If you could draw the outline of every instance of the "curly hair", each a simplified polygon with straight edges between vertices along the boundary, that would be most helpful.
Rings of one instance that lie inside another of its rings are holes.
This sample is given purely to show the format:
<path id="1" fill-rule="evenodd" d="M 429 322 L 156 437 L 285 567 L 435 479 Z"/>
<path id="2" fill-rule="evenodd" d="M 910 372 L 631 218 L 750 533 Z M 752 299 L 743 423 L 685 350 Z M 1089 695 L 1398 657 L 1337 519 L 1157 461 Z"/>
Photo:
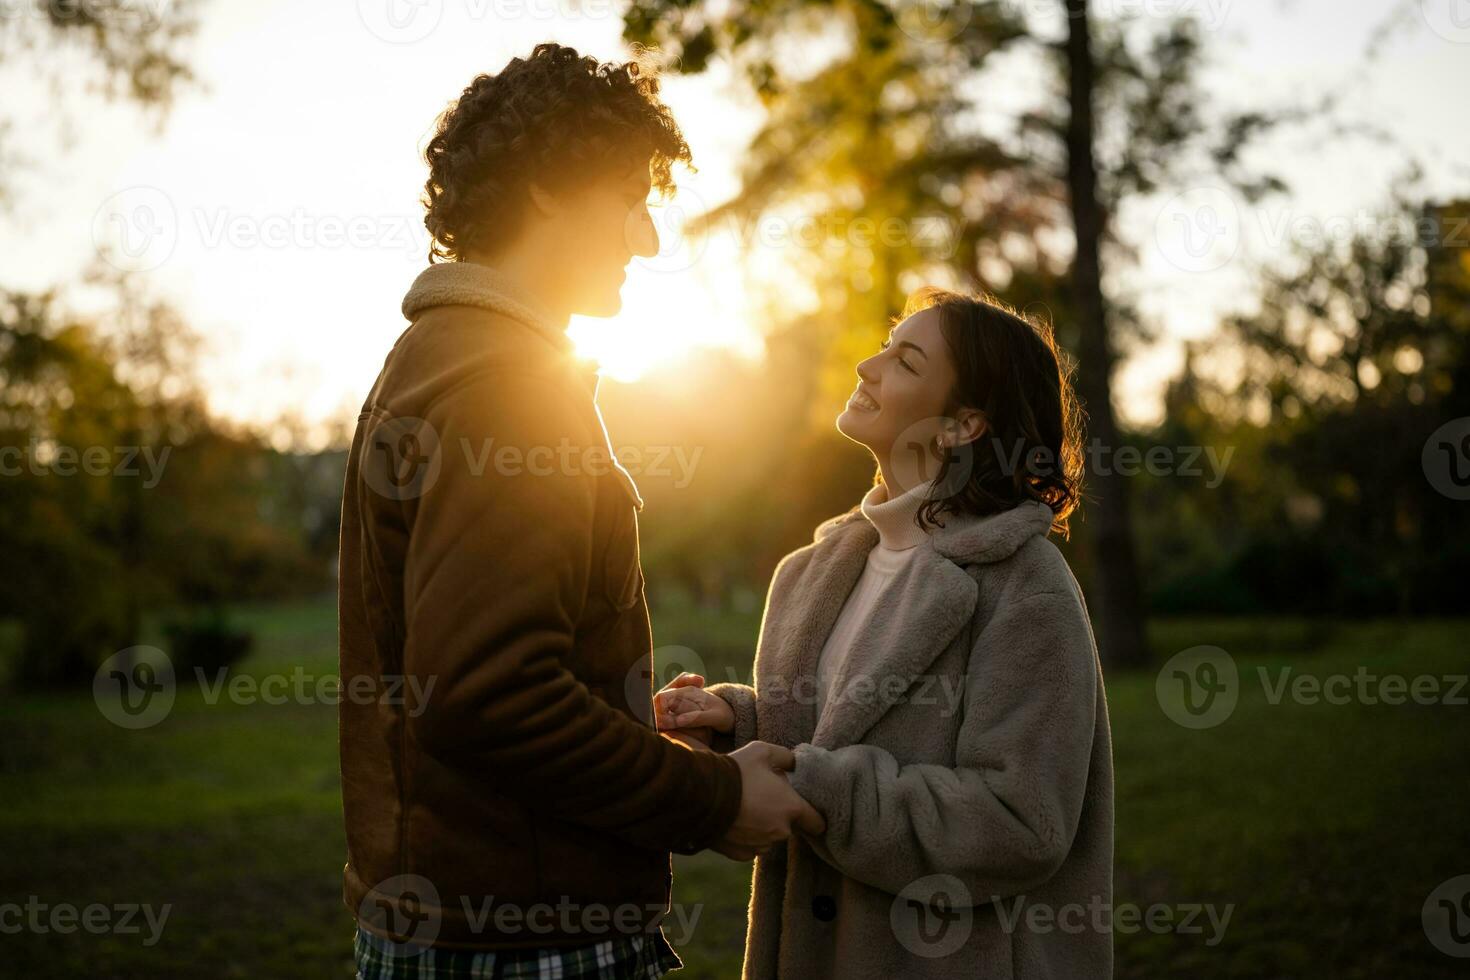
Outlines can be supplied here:
<path id="1" fill-rule="evenodd" d="M 659 98 L 659 81 L 651 60 L 641 50 L 627 63 L 602 63 L 558 43 L 538 44 L 528 58 L 513 58 L 497 75 L 479 74 L 437 119 L 436 131 L 424 151 L 430 171 L 422 201 L 426 209 L 425 224 L 430 233 L 429 261 L 460 259 L 515 230 L 521 218 L 531 181 L 548 188 L 561 188 L 607 167 L 627 168 L 648 157 L 652 185 L 665 197 L 673 192 L 672 165 L 677 160 L 693 170 L 691 152 L 673 116 Z"/>
<path id="2" fill-rule="evenodd" d="M 1084 415 L 1071 382 L 1073 363 L 1058 346 L 1051 325 L 1028 318 L 993 297 L 964 295 L 928 286 L 911 295 L 899 320 L 931 307 L 939 309 L 941 330 L 955 362 L 957 382 L 950 396 L 950 411 L 964 406 L 982 412 L 986 431 L 965 449 L 970 465 L 963 482 L 949 494 L 924 501 L 916 518 L 920 527 L 942 524 L 941 515 L 951 512 L 981 516 L 1008 510 L 1029 499 L 1045 502 L 1053 512 L 1053 531 L 1066 537 L 1069 517 L 1082 499 Z M 939 484 L 949 489 L 945 482 L 963 458 L 953 449 L 941 461 Z"/>

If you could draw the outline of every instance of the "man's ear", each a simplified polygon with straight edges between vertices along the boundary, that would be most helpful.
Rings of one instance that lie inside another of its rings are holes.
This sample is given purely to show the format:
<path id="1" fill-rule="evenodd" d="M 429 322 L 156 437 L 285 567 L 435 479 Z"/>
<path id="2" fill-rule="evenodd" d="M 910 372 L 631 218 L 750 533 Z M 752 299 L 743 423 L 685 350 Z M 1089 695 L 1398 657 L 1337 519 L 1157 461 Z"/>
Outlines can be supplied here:
<path id="1" fill-rule="evenodd" d="M 561 209 L 561 202 L 555 194 L 537 184 L 533 183 L 528 186 L 528 194 L 532 207 L 543 217 L 550 217 L 559 213 Z"/>
<path id="2" fill-rule="evenodd" d="M 980 438 L 986 430 L 987 426 L 984 414 L 978 410 L 963 408 L 946 425 L 946 440 L 952 447 L 968 444 Z"/>

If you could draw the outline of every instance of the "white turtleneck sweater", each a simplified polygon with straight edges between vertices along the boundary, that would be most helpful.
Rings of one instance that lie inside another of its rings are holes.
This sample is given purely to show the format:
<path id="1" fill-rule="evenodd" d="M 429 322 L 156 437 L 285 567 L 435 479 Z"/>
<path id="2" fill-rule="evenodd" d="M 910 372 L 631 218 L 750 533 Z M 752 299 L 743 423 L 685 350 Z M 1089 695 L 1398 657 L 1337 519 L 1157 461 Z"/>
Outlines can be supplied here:
<path id="1" fill-rule="evenodd" d="M 879 542 L 870 552 L 863 572 L 846 601 L 818 658 L 816 683 L 817 715 L 819 719 L 846 660 L 853 641 L 867 626 L 871 612 L 883 590 L 906 565 L 926 538 L 926 532 L 918 526 L 915 519 L 918 509 L 926 499 L 927 486 L 921 486 L 890 500 L 885 485 L 876 483 L 861 502 L 860 510 L 879 532 Z"/>

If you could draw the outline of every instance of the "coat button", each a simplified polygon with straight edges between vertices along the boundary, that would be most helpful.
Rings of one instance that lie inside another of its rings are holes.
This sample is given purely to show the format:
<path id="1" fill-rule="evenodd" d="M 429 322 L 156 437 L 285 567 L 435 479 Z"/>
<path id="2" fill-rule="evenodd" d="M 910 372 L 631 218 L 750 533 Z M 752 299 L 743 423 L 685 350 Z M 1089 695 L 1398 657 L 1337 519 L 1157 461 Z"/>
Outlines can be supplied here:
<path id="1" fill-rule="evenodd" d="M 812 913 L 817 920 L 828 923 L 836 918 L 836 905 L 833 896 L 819 895 L 812 899 Z"/>

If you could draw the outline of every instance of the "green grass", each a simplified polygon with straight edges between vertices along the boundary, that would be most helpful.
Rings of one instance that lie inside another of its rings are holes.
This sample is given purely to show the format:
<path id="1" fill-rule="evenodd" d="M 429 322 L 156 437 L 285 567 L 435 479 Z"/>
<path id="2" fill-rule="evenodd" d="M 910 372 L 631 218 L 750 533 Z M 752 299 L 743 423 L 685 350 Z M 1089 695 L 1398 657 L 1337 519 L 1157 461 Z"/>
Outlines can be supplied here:
<path id="1" fill-rule="evenodd" d="M 1432 948 L 1419 925 L 1422 902 L 1439 882 L 1470 870 L 1465 747 L 1470 741 L 1470 710 L 1464 706 L 1270 703 L 1256 673 L 1290 666 L 1296 674 L 1462 675 L 1470 671 L 1466 622 L 1323 624 L 1282 621 L 1186 620 L 1157 623 L 1151 637 L 1159 658 L 1200 643 L 1222 646 L 1235 657 L 1243 679 L 1241 701 L 1227 722 L 1202 732 L 1180 728 L 1159 711 L 1152 674 L 1109 677 L 1117 788 L 1117 903 L 1234 906 L 1223 941 L 1208 947 L 1206 935 L 1117 935 L 1118 977 L 1460 976 L 1463 965 Z M 5 934 L 6 975 L 33 977 L 350 977 L 350 917 L 339 901 L 343 855 L 333 706 L 208 703 L 193 685 L 183 685 L 172 713 L 158 726 L 130 733 L 105 722 L 88 694 L 10 697 L 0 714 L 0 834 L 11 845 L 0 867 L 0 902 L 171 905 L 161 942 L 145 948 L 142 935 Z M 707 854 L 676 858 L 675 901 L 700 911 L 694 938 L 680 949 L 690 979 L 738 977 L 750 868 Z M 238 669 L 256 677 L 296 670 L 311 678 L 335 672 L 335 622 L 329 601 L 238 610 L 257 637 L 257 652 Z M 745 677 L 758 613 L 712 615 L 683 605 L 655 614 L 658 644 L 692 647 L 713 678 Z"/>

